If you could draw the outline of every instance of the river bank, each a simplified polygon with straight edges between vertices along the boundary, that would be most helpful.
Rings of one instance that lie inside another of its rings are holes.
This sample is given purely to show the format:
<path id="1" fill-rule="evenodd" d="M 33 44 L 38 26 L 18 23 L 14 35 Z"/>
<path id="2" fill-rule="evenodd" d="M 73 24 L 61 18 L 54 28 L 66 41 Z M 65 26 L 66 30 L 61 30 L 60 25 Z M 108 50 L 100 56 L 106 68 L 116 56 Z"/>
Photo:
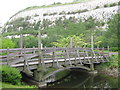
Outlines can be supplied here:
<path id="1" fill-rule="evenodd" d="M 118 77 L 120 76 L 119 74 L 120 72 L 117 70 L 119 69 L 113 68 L 114 69 L 106 68 L 103 70 L 98 70 L 98 73 L 107 75 L 113 77 L 117 78 Z"/>
<path id="2" fill-rule="evenodd" d="M 9 83 L 1 82 L 0 81 L 1 86 L 3 89 L 6 88 L 26 88 L 24 89 L 31 88 L 38 88 L 34 85 L 30 86 L 26 84 L 27 85 L 13 85 Z"/>
<path id="3" fill-rule="evenodd" d="M 118 60 L 118 55 L 116 54 L 117 55 L 112 55 L 108 58 L 109 60 L 109 62 L 106 62 L 101 64 L 96 67 L 96 70 L 98 70 L 98 73 L 105 74 L 111 77 L 119 77 L 120 76 L 119 73 L 120 73 L 118 69 L 119 69 Z"/>

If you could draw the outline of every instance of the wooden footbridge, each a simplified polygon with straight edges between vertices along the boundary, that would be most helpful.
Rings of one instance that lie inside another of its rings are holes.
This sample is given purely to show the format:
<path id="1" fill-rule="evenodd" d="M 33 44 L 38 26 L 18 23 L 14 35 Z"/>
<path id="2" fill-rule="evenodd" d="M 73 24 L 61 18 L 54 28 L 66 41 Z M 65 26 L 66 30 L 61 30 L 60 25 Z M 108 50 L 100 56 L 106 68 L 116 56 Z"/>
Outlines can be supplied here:
<path id="1" fill-rule="evenodd" d="M 5 64 L 6 64 L 12 67 L 18 68 L 19 70 L 32 76 L 34 76 L 34 72 L 31 71 L 37 69 L 37 71 L 42 72 L 41 70 L 49 67 L 53 67 L 57 68 L 57 70 L 65 68 L 74 68 L 78 67 L 89 71 L 94 70 L 94 66 L 93 68 L 94 63 L 99 63 L 106 62 L 110 61 L 106 58 L 108 57 L 108 53 L 105 54 L 105 53 L 95 50 L 93 50 L 90 48 L 69 48 L 63 47 L 65 48 L 59 48 L 54 47 L 50 48 L 45 48 L 41 49 L 37 48 L 26 48 L 6 49 L 0 49 L 0 53 L 5 54 L 1 56 L 0 57 L 0 64 L 4 65 Z M 52 74 L 48 74 L 50 75 L 45 75 L 43 76 L 47 76 L 43 78 L 46 79 L 44 78 L 48 78 L 48 76 L 52 76 Z M 88 64 L 90 66 L 89 68 L 84 66 L 84 65 Z M 43 80 L 43 79 L 42 77 L 39 81 Z M 56 71 L 52 72 L 55 73 Z"/>

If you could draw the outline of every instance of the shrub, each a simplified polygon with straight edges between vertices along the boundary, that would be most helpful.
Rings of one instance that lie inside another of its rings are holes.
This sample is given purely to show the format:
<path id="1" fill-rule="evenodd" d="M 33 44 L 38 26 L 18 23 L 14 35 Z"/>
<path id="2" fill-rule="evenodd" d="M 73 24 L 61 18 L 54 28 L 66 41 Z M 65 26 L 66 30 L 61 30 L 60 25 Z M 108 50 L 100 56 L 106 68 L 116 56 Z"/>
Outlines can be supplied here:
<path id="1" fill-rule="evenodd" d="M 101 8 L 99 6 L 95 6 L 97 7 L 95 9 Z"/>
<path id="2" fill-rule="evenodd" d="M 0 45 L 0 49 L 5 49 L 9 47 L 10 48 L 14 48 L 15 44 L 13 43 L 11 39 L 6 38 L 2 38 L 1 42 L 3 43 L 1 44 Z"/>
<path id="3" fill-rule="evenodd" d="M 6 65 L 3 65 L 1 70 L 2 72 L 2 82 L 5 82 L 10 83 L 14 85 L 20 85 L 21 83 L 21 79 L 22 77 L 20 73 L 16 68 L 12 68 Z"/>
<path id="4" fill-rule="evenodd" d="M 110 7 L 116 6 L 117 4 L 116 3 L 112 3 L 111 5 L 110 3 Z"/>
<path id="5" fill-rule="evenodd" d="M 111 51 L 115 52 L 118 51 L 118 47 L 111 47 L 110 50 Z"/>
<path id="6" fill-rule="evenodd" d="M 81 13 L 86 12 L 89 10 L 85 9 L 81 11 Z"/>
<path id="7" fill-rule="evenodd" d="M 47 16 L 48 14 L 49 13 L 44 13 L 43 16 Z"/>
<path id="8" fill-rule="evenodd" d="M 120 1 L 119 0 L 118 5 L 120 5 Z"/>
<path id="9" fill-rule="evenodd" d="M 105 4 L 104 7 L 109 7 L 109 5 L 107 4 Z"/>

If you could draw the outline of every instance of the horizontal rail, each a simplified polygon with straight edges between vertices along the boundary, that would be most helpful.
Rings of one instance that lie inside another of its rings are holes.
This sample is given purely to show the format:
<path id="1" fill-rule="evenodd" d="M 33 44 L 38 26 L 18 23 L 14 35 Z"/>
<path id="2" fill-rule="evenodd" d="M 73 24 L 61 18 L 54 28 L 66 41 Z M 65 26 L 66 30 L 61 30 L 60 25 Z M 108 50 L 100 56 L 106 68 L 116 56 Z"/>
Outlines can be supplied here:
<path id="1" fill-rule="evenodd" d="M 26 61 L 31 65 L 30 63 L 35 63 L 39 61 L 37 60 L 42 60 L 40 61 L 46 63 L 44 64 L 50 63 L 54 63 L 65 62 L 65 59 L 68 63 L 72 63 L 71 62 L 76 60 L 80 62 L 82 62 L 79 60 L 85 60 L 90 63 L 91 62 L 92 62 L 90 59 L 94 59 L 97 60 L 98 58 L 102 58 L 104 57 L 103 54 L 107 54 L 109 53 L 97 52 L 99 51 L 94 51 L 90 48 L 67 48 L 65 47 L 61 48 L 51 47 L 53 48 L 49 47 L 51 48 L 45 48 L 41 49 L 35 48 L 22 48 L 8 49 L 10 48 L 6 49 L 0 49 L 0 53 L 6 52 L 5 53 L 7 54 L 5 55 L 1 55 L 0 58 L 0 64 L 7 64 L 11 65 L 15 66 L 13 65 L 18 65 L 20 63 L 24 64 L 24 60 L 28 60 Z M 99 61 L 94 61 L 94 62 L 98 62 Z"/>

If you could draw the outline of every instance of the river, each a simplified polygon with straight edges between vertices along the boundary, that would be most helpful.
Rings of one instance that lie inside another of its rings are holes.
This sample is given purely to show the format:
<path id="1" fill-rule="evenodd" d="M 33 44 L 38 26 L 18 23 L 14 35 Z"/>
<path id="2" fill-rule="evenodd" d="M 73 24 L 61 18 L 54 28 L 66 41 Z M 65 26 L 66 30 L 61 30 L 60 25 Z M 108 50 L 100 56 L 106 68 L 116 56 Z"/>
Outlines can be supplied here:
<path id="1" fill-rule="evenodd" d="M 58 82 L 53 83 L 49 83 L 47 87 L 45 88 L 118 88 L 118 78 L 114 78 L 106 75 L 100 74 L 95 75 L 91 74 L 90 74 L 87 72 L 82 71 L 78 70 L 71 70 L 70 73 L 66 78 L 62 79 Z"/>

